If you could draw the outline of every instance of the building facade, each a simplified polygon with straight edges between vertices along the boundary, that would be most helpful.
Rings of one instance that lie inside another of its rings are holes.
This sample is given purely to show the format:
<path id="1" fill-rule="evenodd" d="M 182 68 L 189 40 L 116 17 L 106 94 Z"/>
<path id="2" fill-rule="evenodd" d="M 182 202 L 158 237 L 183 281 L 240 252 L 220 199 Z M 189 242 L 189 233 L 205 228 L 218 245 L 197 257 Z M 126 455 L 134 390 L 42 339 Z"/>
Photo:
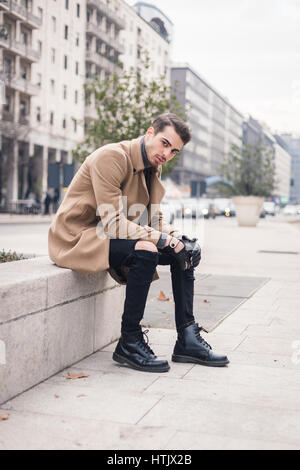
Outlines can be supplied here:
<path id="1" fill-rule="evenodd" d="M 285 143 L 292 158 L 291 169 L 291 182 L 290 193 L 291 201 L 296 202 L 300 204 L 300 138 L 296 137 L 291 134 L 283 134 L 279 137 L 281 137 Z"/>
<path id="2" fill-rule="evenodd" d="M 243 143 L 246 145 L 255 146 L 261 143 L 271 152 L 274 160 L 275 168 L 275 172 L 276 186 L 273 193 L 273 197 L 277 198 L 278 202 L 289 200 L 290 196 L 291 164 L 291 156 L 288 147 L 283 139 L 277 135 L 273 135 L 271 131 L 264 125 L 250 116 L 243 122 Z"/>
<path id="3" fill-rule="evenodd" d="M 33 0 L 26 2 L 16 2 L 8 1 L 0 3 L 0 23 L 1 27 L 0 44 L 0 80 L 2 84 L 2 94 L 3 102 L 0 111 L 0 147 L 1 151 L 0 166 L 0 207 L 16 199 L 22 188 L 24 176 L 24 162 L 29 152 L 31 121 L 31 99 L 39 93 L 39 88 L 33 78 L 33 66 L 40 60 L 41 54 L 37 46 L 34 34 L 41 28 L 42 20 L 35 9 Z"/>
<path id="4" fill-rule="evenodd" d="M 180 155 L 178 165 L 171 175 L 177 184 L 190 184 L 192 189 L 192 195 L 201 195 L 201 183 L 208 177 L 219 175 L 219 168 L 228 154 L 233 144 L 242 146 L 242 132 L 243 116 L 234 106 L 188 65 L 172 65 L 171 74 L 172 87 L 180 104 L 188 113 L 188 123 L 192 132 L 192 140 L 184 149 Z"/>
<path id="5" fill-rule="evenodd" d="M 166 84 L 170 85 L 170 50 L 173 31 L 173 26 L 170 20 L 157 8 L 149 4 L 138 2 L 133 8 L 124 1 L 121 4 L 121 9 L 120 14 L 124 21 L 125 26 L 121 33 L 121 40 L 124 48 L 124 52 L 121 58 L 126 71 L 134 70 L 141 73 L 143 71 L 146 79 L 151 80 L 164 76 Z M 149 69 L 143 70 L 143 63 L 147 56 L 149 59 Z"/>
<path id="6" fill-rule="evenodd" d="M 85 127 L 89 119 L 97 119 L 94 97 L 86 95 L 84 88 L 95 76 L 101 80 L 113 73 L 132 67 L 138 72 L 143 51 L 147 50 L 151 56 L 151 66 L 149 70 L 149 79 L 164 75 L 167 81 L 169 66 L 169 41 L 132 7 L 123 0 L 5 0 L 0 2 L 0 98 L 3 102 L 1 107 L 0 142 L 0 210 L 8 210 L 14 202 L 30 197 L 43 201 L 48 190 L 53 195 L 57 190 L 61 198 L 79 164 L 73 161 L 72 150 L 84 139 Z"/>

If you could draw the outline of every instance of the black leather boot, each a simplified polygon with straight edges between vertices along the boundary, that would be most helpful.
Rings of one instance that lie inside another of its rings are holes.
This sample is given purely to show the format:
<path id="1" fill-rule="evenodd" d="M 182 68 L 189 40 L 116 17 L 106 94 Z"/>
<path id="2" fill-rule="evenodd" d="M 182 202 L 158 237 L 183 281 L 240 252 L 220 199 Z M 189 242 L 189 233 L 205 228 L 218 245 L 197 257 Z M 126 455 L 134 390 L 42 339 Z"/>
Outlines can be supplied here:
<path id="1" fill-rule="evenodd" d="M 140 328 L 138 331 L 131 333 L 122 333 L 122 335 L 113 354 L 113 360 L 119 363 L 130 367 L 137 370 L 149 372 L 167 372 L 170 368 L 168 361 L 164 360 L 159 360 L 149 346 L 148 343 L 148 338 L 146 334 L 149 330 L 143 332 Z M 147 342 L 145 342 L 144 335 L 146 336 Z"/>
<path id="2" fill-rule="evenodd" d="M 205 330 L 196 323 L 192 323 L 192 324 L 184 328 L 178 332 L 178 338 L 174 348 L 172 359 L 173 362 L 190 363 L 195 363 L 215 367 L 221 367 L 229 364 L 228 356 L 214 354 L 211 347 L 201 336 L 200 332 Z"/>

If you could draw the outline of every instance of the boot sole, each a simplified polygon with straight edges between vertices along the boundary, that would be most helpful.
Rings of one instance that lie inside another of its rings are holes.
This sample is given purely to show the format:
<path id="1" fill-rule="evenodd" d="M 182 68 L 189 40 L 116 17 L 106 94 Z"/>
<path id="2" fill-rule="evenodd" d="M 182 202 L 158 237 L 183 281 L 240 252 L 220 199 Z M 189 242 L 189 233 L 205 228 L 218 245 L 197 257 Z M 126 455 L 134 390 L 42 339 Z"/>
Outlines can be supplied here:
<path id="1" fill-rule="evenodd" d="M 194 363 L 210 367 L 223 367 L 229 364 L 231 362 L 228 360 L 224 362 L 204 361 L 198 358 L 189 356 L 172 355 L 172 360 L 173 362 L 182 363 Z"/>
<path id="2" fill-rule="evenodd" d="M 113 353 L 113 360 L 118 363 L 122 365 L 128 366 L 136 370 L 148 372 L 155 372 L 160 373 L 167 372 L 171 369 L 169 365 L 164 367 L 157 368 L 151 367 L 145 367 L 139 366 L 134 363 L 128 359 L 121 356 L 116 353 Z"/>

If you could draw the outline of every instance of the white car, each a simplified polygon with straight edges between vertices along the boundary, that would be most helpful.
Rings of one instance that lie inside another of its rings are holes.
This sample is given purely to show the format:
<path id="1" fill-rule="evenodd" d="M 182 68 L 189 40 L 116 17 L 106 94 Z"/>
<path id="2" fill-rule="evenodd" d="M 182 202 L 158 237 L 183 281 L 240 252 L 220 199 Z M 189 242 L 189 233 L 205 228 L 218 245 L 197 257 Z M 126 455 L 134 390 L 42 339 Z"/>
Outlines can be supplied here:
<path id="1" fill-rule="evenodd" d="M 165 200 L 163 200 L 160 205 L 160 208 L 164 219 L 167 224 L 173 224 L 175 217 L 175 210 L 172 204 Z"/>
<path id="2" fill-rule="evenodd" d="M 283 210 L 283 214 L 286 215 L 292 215 L 294 216 L 299 214 L 300 213 L 299 210 L 300 206 L 294 205 L 286 205 L 284 209 Z"/>
<path id="3" fill-rule="evenodd" d="M 266 215 L 270 215 L 275 216 L 276 214 L 276 204 L 274 202 L 270 201 L 265 201 L 263 204 L 263 208 Z"/>

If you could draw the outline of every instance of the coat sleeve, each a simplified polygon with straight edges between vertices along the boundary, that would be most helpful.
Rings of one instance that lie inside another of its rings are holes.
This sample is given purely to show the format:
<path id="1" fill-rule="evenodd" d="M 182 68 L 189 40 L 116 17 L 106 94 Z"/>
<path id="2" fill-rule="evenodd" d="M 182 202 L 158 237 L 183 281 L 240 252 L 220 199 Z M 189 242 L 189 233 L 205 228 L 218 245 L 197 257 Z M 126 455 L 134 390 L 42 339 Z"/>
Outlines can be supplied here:
<path id="1" fill-rule="evenodd" d="M 122 196 L 122 185 L 126 177 L 128 171 L 127 164 L 127 159 L 125 155 L 115 150 L 102 150 L 100 154 L 91 156 L 90 162 L 90 175 L 97 206 L 97 214 L 101 220 L 97 232 L 99 237 L 103 237 L 138 240 L 145 240 L 153 242 L 156 245 L 162 233 L 149 226 L 141 226 L 129 220 L 124 213 L 124 206 Z"/>

